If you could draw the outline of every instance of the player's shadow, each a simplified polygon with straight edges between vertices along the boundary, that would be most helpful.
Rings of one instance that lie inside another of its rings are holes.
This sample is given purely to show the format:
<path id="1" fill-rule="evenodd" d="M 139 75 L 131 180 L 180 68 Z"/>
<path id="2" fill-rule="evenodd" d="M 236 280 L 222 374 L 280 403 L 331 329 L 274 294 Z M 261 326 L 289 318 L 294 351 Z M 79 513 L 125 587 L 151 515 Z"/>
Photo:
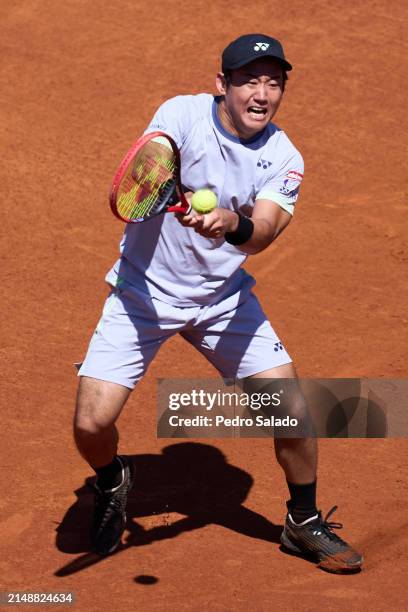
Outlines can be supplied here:
<path id="1" fill-rule="evenodd" d="M 253 538 L 279 543 L 282 525 L 275 525 L 261 515 L 247 508 L 243 504 L 253 483 L 252 477 L 240 468 L 228 464 L 222 452 L 211 445 L 189 442 L 166 446 L 160 455 L 136 455 L 132 457 L 135 469 L 135 484 L 129 496 L 127 512 L 128 518 L 124 543 L 114 555 L 132 546 L 145 546 L 160 540 L 172 538 L 184 532 L 198 529 L 210 524 L 216 524 Z M 90 552 L 89 532 L 93 505 L 92 478 L 88 478 L 83 486 L 75 491 L 78 499 L 68 510 L 57 529 L 56 544 L 60 551 L 72 554 L 85 553 L 54 573 L 60 577 L 74 573 L 99 562 L 102 558 Z M 147 529 L 136 521 L 137 517 L 149 517 Z M 170 512 L 184 515 L 180 519 L 170 522 Z"/>

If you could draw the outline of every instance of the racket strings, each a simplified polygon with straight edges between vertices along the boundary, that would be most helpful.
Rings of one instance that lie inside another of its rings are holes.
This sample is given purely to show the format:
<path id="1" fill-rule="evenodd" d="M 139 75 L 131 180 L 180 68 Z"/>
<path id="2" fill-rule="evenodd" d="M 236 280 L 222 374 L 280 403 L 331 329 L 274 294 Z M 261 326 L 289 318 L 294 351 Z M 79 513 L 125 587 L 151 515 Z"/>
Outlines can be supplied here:
<path id="1" fill-rule="evenodd" d="M 166 201 L 173 190 L 175 185 L 176 158 L 172 150 L 167 146 L 152 141 L 145 145 L 136 157 L 134 163 L 129 169 L 121 187 L 117 203 L 119 213 L 124 217 L 132 220 L 149 216 Z"/>

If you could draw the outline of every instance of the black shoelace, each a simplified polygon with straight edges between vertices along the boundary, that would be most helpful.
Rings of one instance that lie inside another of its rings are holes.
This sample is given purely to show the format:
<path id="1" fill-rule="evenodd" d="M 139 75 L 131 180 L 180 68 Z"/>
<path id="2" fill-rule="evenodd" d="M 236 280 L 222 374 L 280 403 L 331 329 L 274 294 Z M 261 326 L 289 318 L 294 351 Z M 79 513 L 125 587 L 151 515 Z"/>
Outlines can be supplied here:
<path id="1" fill-rule="evenodd" d="M 332 529 L 342 529 L 343 524 L 338 522 L 329 522 L 328 519 L 337 509 L 337 506 L 333 506 L 326 516 L 321 525 L 323 532 L 329 539 L 337 541 L 339 543 L 346 544 L 337 534 L 333 533 Z"/>

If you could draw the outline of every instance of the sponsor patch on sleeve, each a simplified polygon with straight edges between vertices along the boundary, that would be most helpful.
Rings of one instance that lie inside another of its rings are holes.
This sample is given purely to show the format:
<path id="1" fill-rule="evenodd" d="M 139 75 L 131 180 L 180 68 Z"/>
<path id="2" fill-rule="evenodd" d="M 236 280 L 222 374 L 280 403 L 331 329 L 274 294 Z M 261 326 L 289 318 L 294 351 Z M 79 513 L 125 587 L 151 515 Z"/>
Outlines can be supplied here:
<path id="1" fill-rule="evenodd" d="M 281 194 L 288 195 L 293 195 L 297 194 L 300 184 L 303 178 L 303 174 L 293 170 L 289 170 L 284 177 L 283 183 L 279 190 Z"/>
<path id="2" fill-rule="evenodd" d="M 293 170 L 291 170 L 286 173 L 286 177 L 293 180 L 300 182 L 301 182 L 303 178 L 303 174 Z"/>

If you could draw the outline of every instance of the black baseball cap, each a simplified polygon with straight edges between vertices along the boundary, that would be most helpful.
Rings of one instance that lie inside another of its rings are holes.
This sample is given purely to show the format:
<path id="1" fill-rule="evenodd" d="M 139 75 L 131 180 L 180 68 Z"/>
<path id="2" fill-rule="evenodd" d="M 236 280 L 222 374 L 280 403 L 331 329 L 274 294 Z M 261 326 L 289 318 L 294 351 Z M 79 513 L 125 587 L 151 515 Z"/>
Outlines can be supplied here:
<path id="1" fill-rule="evenodd" d="M 224 50 L 222 54 L 222 72 L 239 68 L 261 57 L 270 57 L 279 61 L 285 71 L 292 71 L 292 66 L 285 58 L 283 48 L 281 44 L 278 40 L 263 34 L 256 33 L 243 35 L 231 42 Z"/>

